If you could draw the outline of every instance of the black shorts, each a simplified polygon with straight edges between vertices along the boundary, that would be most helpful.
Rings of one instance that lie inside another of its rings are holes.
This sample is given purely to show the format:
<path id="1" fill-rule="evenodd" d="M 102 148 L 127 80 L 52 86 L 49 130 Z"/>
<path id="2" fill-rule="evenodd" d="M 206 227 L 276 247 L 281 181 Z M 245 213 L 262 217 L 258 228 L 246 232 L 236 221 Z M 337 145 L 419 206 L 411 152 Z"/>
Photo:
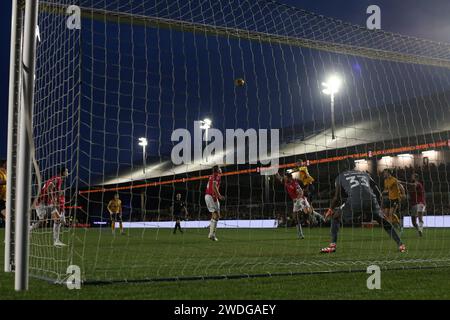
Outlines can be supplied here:
<path id="1" fill-rule="evenodd" d="M 381 209 L 376 199 L 371 200 L 354 201 L 348 201 L 342 206 L 340 208 L 344 222 L 350 222 L 356 219 L 361 218 L 368 221 L 374 220 L 378 217 L 381 217 L 382 215 Z"/>
<path id="2" fill-rule="evenodd" d="M 175 214 L 174 212 L 173 217 L 173 219 L 177 221 L 180 220 L 184 219 L 183 218 L 182 214 Z"/>
<path id="3" fill-rule="evenodd" d="M 4 200 L 0 200 L 0 211 L 2 211 L 6 209 L 6 201 Z"/>
<path id="4" fill-rule="evenodd" d="M 120 213 L 111 213 L 110 216 L 111 220 L 116 221 L 122 221 L 122 214 Z"/>
<path id="5" fill-rule="evenodd" d="M 401 201 L 397 200 L 384 199 L 383 202 L 383 207 L 389 209 L 393 208 L 397 208 L 397 210 L 400 206 L 400 202 Z"/>

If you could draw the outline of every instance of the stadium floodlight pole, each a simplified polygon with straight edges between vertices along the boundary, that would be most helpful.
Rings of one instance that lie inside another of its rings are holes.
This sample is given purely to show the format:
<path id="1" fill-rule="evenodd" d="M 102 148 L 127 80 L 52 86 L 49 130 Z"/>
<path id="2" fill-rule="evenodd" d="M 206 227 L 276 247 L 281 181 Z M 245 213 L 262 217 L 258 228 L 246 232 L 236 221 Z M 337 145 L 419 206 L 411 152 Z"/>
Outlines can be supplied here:
<path id="1" fill-rule="evenodd" d="M 331 119 L 332 125 L 331 123 L 332 131 L 332 138 L 334 141 L 335 137 L 335 96 L 339 91 L 341 84 L 341 79 L 336 75 L 332 75 L 328 78 L 327 82 L 322 83 L 322 86 L 325 88 L 321 91 L 325 94 L 330 96 L 331 102 Z"/>
<path id="2" fill-rule="evenodd" d="M 212 122 L 209 118 L 205 118 L 205 119 L 200 121 L 201 123 L 200 129 L 204 129 L 205 130 L 205 134 L 206 146 L 208 143 L 208 130 L 211 128 Z M 208 162 L 208 160 L 206 157 L 206 162 Z"/>
<path id="3" fill-rule="evenodd" d="M 142 146 L 143 150 L 143 172 L 145 175 L 146 163 L 146 146 L 148 145 L 148 141 L 145 137 L 141 137 L 140 139 L 139 137 L 139 146 Z"/>
<path id="4" fill-rule="evenodd" d="M 29 237 L 29 219 L 31 203 L 31 153 L 29 149 L 32 137 L 32 120 L 34 96 L 34 83 L 36 48 L 36 38 L 38 7 L 38 0 L 25 0 L 25 10 L 22 59 L 22 69 L 23 85 L 21 95 L 21 102 L 19 114 L 19 124 L 16 178 L 16 198 L 15 209 L 16 216 L 15 223 L 15 291 L 28 290 L 28 267 Z"/>
<path id="5" fill-rule="evenodd" d="M 207 142 L 208 138 L 208 129 L 210 129 L 212 124 L 212 121 L 210 119 L 206 118 L 200 122 L 202 123 L 201 124 L 200 129 L 204 129 L 205 131 L 205 139 Z"/>
<path id="6" fill-rule="evenodd" d="M 5 236 L 5 244 L 4 267 L 4 272 L 12 272 L 12 264 L 14 263 L 11 259 L 11 239 L 13 204 L 12 205 L 13 179 L 13 171 L 15 167 L 14 162 L 15 161 L 13 149 L 16 144 L 15 134 L 14 134 L 17 127 L 17 116 L 19 100 L 19 80 L 20 76 L 19 72 L 20 68 L 20 63 L 19 63 L 21 43 L 22 23 L 19 21 L 17 1 L 12 1 L 11 29 L 10 63 L 9 86 L 8 121 L 7 160 L 7 171 L 6 196 Z"/>

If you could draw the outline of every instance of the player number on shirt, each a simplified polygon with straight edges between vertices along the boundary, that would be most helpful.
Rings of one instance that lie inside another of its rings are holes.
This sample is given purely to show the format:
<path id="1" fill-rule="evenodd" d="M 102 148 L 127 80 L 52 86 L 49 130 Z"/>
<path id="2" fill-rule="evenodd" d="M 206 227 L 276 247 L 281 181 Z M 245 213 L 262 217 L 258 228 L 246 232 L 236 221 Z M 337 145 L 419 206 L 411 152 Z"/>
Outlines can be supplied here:
<path id="1" fill-rule="evenodd" d="M 352 189 L 361 185 L 368 188 L 370 187 L 368 179 L 364 177 L 352 176 L 350 176 L 346 178 L 347 182 L 348 180 Z"/>

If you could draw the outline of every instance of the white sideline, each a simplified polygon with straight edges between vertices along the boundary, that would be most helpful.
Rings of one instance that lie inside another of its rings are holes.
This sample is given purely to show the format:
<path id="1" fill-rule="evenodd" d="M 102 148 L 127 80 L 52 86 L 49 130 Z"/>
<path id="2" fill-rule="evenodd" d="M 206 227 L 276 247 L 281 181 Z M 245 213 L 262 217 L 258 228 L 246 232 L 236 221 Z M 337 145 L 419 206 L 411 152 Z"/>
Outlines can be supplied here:
<path id="1" fill-rule="evenodd" d="M 278 221 L 272 219 L 270 220 L 219 220 L 218 225 L 219 228 L 236 228 L 265 229 L 278 228 Z M 123 226 L 126 228 L 174 228 L 174 221 L 151 221 L 153 222 L 145 221 L 139 221 L 135 222 L 123 222 Z M 423 218 L 424 222 L 424 227 L 433 228 L 450 228 L 450 216 L 426 216 Z M 194 221 L 181 221 L 181 228 L 209 228 L 210 220 L 196 220 Z M 412 228 L 411 218 L 407 216 L 403 218 L 403 228 Z M 100 225 L 107 224 L 107 222 L 94 222 L 94 225 Z M 119 226 L 117 222 L 116 224 L 117 228 Z"/>
<path id="2" fill-rule="evenodd" d="M 218 228 L 248 228 L 263 229 L 278 228 L 278 220 L 219 220 L 218 224 Z M 175 221 L 151 221 L 153 222 L 145 221 L 140 222 L 123 222 L 123 228 L 173 228 Z M 181 221 L 181 228 L 209 228 L 210 220 L 203 220 L 201 221 Z M 118 224 L 116 221 L 116 225 L 118 228 Z"/>
<path id="3" fill-rule="evenodd" d="M 450 226 L 450 216 L 425 216 L 423 217 L 424 227 L 433 228 L 449 228 Z M 406 228 L 412 228 L 413 226 L 411 221 L 411 217 L 408 216 L 403 218 L 403 227 Z"/>

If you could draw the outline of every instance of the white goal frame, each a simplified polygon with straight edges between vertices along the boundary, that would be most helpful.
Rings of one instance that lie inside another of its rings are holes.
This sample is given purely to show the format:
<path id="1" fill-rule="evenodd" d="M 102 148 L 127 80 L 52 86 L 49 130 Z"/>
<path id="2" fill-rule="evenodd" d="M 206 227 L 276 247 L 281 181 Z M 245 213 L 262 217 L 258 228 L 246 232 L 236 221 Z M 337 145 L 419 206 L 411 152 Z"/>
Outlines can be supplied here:
<path id="1" fill-rule="evenodd" d="M 32 144 L 32 116 L 33 112 L 36 53 L 36 36 L 38 9 L 38 0 L 12 1 L 11 44 L 9 98 L 7 171 L 8 169 L 5 244 L 5 255 L 4 268 L 5 272 L 15 272 L 15 291 L 28 290 L 28 285 L 29 220 L 31 205 L 31 154 L 28 150 Z M 14 229 L 14 257 L 12 253 L 12 233 Z"/>

